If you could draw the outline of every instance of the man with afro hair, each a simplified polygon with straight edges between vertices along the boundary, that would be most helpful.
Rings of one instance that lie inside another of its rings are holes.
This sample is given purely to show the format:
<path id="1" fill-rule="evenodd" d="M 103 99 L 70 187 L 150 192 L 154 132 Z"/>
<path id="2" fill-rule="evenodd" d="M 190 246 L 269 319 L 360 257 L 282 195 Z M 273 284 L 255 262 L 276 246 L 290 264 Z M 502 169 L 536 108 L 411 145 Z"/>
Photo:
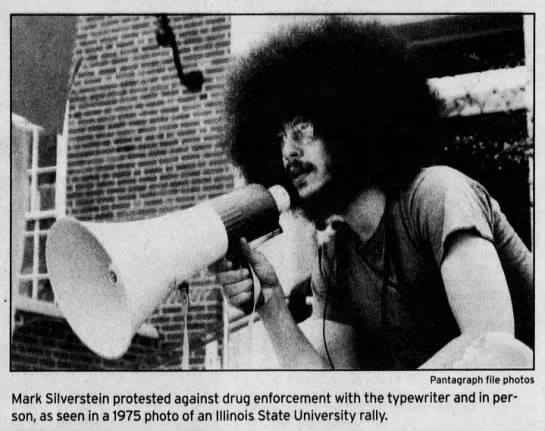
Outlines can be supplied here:
<path id="1" fill-rule="evenodd" d="M 247 181 L 269 186 L 280 183 L 290 190 L 298 208 L 320 230 L 328 227 L 336 233 L 330 240 L 318 247 L 310 282 L 313 294 L 313 314 L 303 325 L 297 325 L 287 307 L 276 274 L 265 257 L 241 241 L 242 250 L 260 282 L 262 299 L 258 310 L 283 368 L 346 368 L 377 369 L 527 367 L 532 365 L 533 298 L 531 255 L 507 221 L 496 202 L 481 185 L 453 168 L 432 165 L 434 149 L 439 146 L 438 123 L 438 104 L 405 43 L 384 26 L 338 17 L 327 17 L 311 23 L 294 26 L 275 35 L 240 61 L 230 76 L 226 97 L 226 147 Z M 237 268 L 225 260 L 217 276 L 230 303 L 241 308 L 253 299 L 253 281 L 248 268 Z"/>

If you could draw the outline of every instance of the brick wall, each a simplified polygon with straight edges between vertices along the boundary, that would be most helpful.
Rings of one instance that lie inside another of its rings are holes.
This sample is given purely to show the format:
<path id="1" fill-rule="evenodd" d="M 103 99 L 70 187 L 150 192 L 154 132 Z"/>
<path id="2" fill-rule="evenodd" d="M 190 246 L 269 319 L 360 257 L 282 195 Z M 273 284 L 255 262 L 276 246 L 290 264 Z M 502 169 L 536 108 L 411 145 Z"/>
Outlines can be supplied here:
<path id="1" fill-rule="evenodd" d="M 170 48 L 159 47 L 155 38 L 155 16 L 145 16 L 83 16 L 78 18 L 74 58 L 83 60 L 70 95 L 68 166 L 67 179 L 67 213 L 82 220 L 105 221 L 126 221 L 156 216 L 169 211 L 188 207 L 204 199 L 223 194 L 233 188 L 233 178 L 225 156 L 220 148 L 221 116 L 226 69 L 230 59 L 230 20 L 228 16 L 170 16 L 170 23 L 177 37 L 184 71 L 199 69 L 205 74 L 204 91 L 192 94 L 180 84 L 174 65 Z M 174 294 L 160 306 L 149 321 L 159 330 L 160 338 L 154 343 L 137 336 L 127 356 L 118 361 L 103 361 L 91 353 L 77 341 L 64 321 L 40 316 L 39 324 L 21 326 L 14 336 L 13 369 L 177 368 L 180 361 L 183 319 L 179 294 Z M 222 325 L 222 306 L 220 293 L 208 273 L 204 272 L 190 281 L 189 331 L 191 348 L 190 363 L 192 368 L 202 368 L 204 361 L 203 339 Z M 27 342 L 41 348 L 27 348 Z M 32 357 L 38 358 L 33 364 Z"/>
<path id="2" fill-rule="evenodd" d="M 18 311 L 17 316 L 19 321 L 12 338 L 11 368 L 18 371 L 53 370 L 124 370 L 153 369 L 161 366 L 170 359 L 160 347 L 158 340 L 136 335 L 130 348 L 120 360 L 109 360 L 99 357 L 82 344 L 64 319 L 52 317 L 34 313 Z"/>

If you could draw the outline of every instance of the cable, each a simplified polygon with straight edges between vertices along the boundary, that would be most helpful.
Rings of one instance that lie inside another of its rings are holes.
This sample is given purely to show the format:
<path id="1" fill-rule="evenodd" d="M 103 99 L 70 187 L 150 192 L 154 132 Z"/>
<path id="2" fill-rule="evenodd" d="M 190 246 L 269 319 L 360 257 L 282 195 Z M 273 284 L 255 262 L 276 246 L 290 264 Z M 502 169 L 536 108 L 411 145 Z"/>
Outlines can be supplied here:
<path id="1" fill-rule="evenodd" d="M 324 302 L 323 320 L 322 329 L 322 334 L 324 347 L 329 364 L 332 370 L 335 370 L 335 367 L 329 352 L 327 344 L 326 331 L 326 316 L 327 308 L 329 293 L 329 289 L 326 289 L 326 294 Z"/>
<path id="2" fill-rule="evenodd" d="M 384 232 L 383 241 L 383 269 L 382 271 L 369 263 L 365 256 L 361 253 L 358 254 L 368 268 L 375 273 L 378 277 L 382 279 L 381 294 L 381 324 L 383 332 L 386 332 L 388 324 L 387 317 L 387 310 L 388 296 L 387 291 L 388 285 L 392 285 L 394 287 L 399 287 L 398 283 L 389 280 L 390 270 L 387 251 L 387 244 L 388 240 L 387 229 L 387 222 L 386 217 L 388 209 L 388 205 L 386 203 L 381 222 L 383 225 Z M 332 369 L 335 370 L 335 368 L 327 345 L 326 330 L 326 317 L 329 295 L 329 287 L 327 287 L 325 295 L 322 328 L 322 335 L 324 347 L 328 362 Z M 337 284 L 338 282 L 338 255 L 335 261 L 335 278 Z"/>

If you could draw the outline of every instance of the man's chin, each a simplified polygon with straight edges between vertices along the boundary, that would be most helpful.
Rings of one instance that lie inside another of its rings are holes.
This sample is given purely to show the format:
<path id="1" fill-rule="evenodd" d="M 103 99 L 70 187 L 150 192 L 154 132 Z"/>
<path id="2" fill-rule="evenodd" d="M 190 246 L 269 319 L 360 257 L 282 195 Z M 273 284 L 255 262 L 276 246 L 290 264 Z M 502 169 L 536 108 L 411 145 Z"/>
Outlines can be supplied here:
<path id="1" fill-rule="evenodd" d="M 305 216 L 307 218 L 315 224 L 317 228 L 321 230 L 325 228 L 326 221 L 330 216 L 343 213 L 351 198 L 347 192 L 346 188 L 341 185 L 331 182 L 324 185 L 320 188 L 316 190 L 305 190 L 303 187 L 299 193 L 299 205 Z"/>

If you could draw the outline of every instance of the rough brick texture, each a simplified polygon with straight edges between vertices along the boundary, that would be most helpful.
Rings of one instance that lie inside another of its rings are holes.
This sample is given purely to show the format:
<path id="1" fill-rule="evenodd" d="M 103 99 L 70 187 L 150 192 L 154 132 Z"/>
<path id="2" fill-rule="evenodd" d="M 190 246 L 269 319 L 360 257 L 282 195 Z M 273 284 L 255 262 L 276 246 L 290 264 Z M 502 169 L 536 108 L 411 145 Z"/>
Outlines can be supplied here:
<path id="1" fill-rule="evenodd" d="M 11 365 L 13 370 L 21 371 L 62 370 L 125 370 L 152 369 L 160 366 L 166 361 L 171 360 L 167 352 L 160 348 L 158 340 L 136 335 L 131 346 L 125 355 L 120 360 L 109 360 L 101 358 L 85 347 L 63 319 L 26 312 L 19 312 L 20 324 L 13 334 L 12 345 Z"/>
<path id="2" fill-rule="evenodd" d="M 67 213 L 82 220 L 105 221 L 126 221 L 156 216 L 169 211 L 188 207 L 204 199 L 213 197 L 231 190 L 234 184 L 231 169 L 220 147 L 222 102 L 226 71 L 230 58 L 230 20 L 228 16 L 170 16 L 170 22 L 178 41 L 184 71 L 201 70 L 205 77 L 203 92 L 191 93 L 181 85 L 173 62 L 170 48 L 159 47 L 155 37 L 155 16 L 83 16 L 78 18 L 74 62 L 81 57 L 83 61 L 70 94 L 68 166 L 67 179 Z M 155 346 L 139 347 L 143 337 L 135 337 L 135 345 L 120 361 L 103 361 L 77 342 L 64 321 L 42 317 L 39 324 L 21 327 L 15 336 L 12 369 L 29 369 L 176 368 L 181 360 L 183 318 L 179 297 L 177 293 L 163 303 L 149 320 L 159 331 L 160 337 Z M 220 292 L 208 274 L 204 272 L 190 282 L 191 299 L 189 327 L 191 349 L 190 364 L 192 368 L 201 369 L 204 363 L 204 339 L 211 332 L 217 332 L 222 323 L 222 305 Z M 27 342 L 40 345 L 43 338 L 43 349 L 26 347 Z M 37 334 L 31 329 L 41 327 Z"/>

